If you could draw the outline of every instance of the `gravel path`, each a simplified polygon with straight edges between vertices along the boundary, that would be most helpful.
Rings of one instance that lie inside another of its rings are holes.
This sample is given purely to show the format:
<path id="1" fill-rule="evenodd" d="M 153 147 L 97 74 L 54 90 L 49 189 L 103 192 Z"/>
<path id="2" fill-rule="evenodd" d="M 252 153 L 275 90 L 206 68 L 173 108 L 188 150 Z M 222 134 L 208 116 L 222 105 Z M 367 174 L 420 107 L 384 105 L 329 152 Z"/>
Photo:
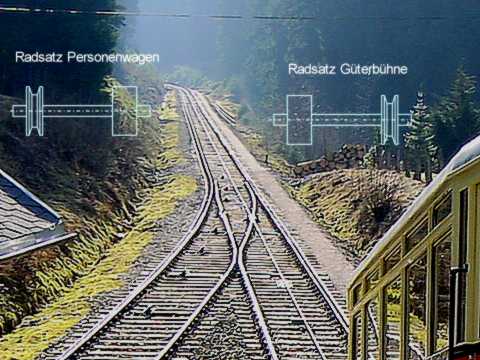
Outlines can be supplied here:
<path id="1" fill-rule="evenodd" d="M 143 253 L 131 267 L 129 271 L 121 277 L 124 283 L 122 287 L 113 291 L 104 293 L 91 299 L 91 312 L 77 324 L 72 327 L 69 332 L 37 357 L 37 359 L 52 360 L 65 351 L 77 338 L 103 318 L 107 312 L 113 309 L 127 294 L 135 289 L 154 269 L 156 265 L 164 259 L 181 239 L 192 223 L 201 203 L 203 196 L 203 181 L 197 159 L 194 154 L 185 122 L 180 122 L 181 140 L 180 146 L 183 152 L 185 161 L 165 171 L 164 176 L 176 174 L 181 174 L 195 177 L 198 185 L 197 191 L 184 201 L 179 201 L 174 212 L 158 222 L 156 226 L 156 235 L 149 245 L 145 247 Z"/>
<path id="2" fill-rule="evenodd" d="M 211 118 L 215 120 L 217 125 L 231 146 L 238 158 L 245 167 L 252 178 L 268 198 L 278 214 L 289 226 L 290 231 L 297 241 L 301 244 L 306 255 L 313 255 L 315 260 L 313 264 L 319 273 L 328 273 L 336 289 L 344 295 L 349 281 L 354 271 L 354 266 L 334 244 L 331 237 L 315 223 L 311 220 L 309 215 L 303 207 L 293 199 L 289 195 L 272 172 L 258 162 L 234 133 L 218 116 L 210 107 Z"/>

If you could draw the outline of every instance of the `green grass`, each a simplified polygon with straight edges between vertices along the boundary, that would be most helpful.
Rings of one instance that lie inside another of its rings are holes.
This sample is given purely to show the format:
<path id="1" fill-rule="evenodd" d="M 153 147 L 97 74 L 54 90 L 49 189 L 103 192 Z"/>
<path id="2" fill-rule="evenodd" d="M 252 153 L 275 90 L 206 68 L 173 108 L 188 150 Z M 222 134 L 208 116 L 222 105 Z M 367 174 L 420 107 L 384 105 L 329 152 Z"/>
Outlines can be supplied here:
<path id="1" fill-rule="evenodd" d="M 154 231 L 151 230 L 157 221 L 172 213 L 179 201 L 188 197 L 196 191 L 196 184 L 194 179 L 188 176 L 180 175 L 172 175 L 167 183 L 157 188 L 146 191 L 142 194 L 148 200 L 140 206 L 139 212 L 135 217 L 135 226 L 128 233 L 124 239 L 109 250 L 105 258 L 98 263 L 93 271 L 76 281 L 73 287 L 67 290 L 63 295 L 36 314 L 24 319 L 24 325 L 20 326 L 12 333 L 5 336 L 0 343 L 0 352 L 2 359 L 9 360 L 19 359 L 26 360 L 32 360 L 87 315 L 91 309 L 90 300 L 100 294 L 117 289 L 124 285 L 120 276 L 126 273 L 155 235 Z"/>
<path id="2" fill-rule="evenodd" d="M 123 285 L 119 275 L 126 272 L 153 238 L 152 228 L 156 221 L 174 212 L 176 204 L 197 190 L 194 178 L 182 175 L 168 175 L 167 170 L 184 162 L 180 146 L 180 119 L 178 115 L 161 125 L 156 117 L 144 124 L 145 134 L 141 139 L 143 147 L 135 149 L 134 175 L 117 173 L 115 168 L 112 177 L 98 178 L 80 169 L 64 164 L 61 174 L 54 168 L 43 184 L 48 190 L 42 197 L 60 213 L 71 230 L 79 231 L 78 239 L 62 247 L 55 247 L 0 265 L 0 280 L 9 289 L 0 293 L 0 332 L 5 335 L 0 339 L 0 359 L 32 359 L 62 335 L 90 311 L 90 299 L 100 293 L 118 288 Z M 153 171 L 163 173 L 162 185 L 156 185 L 146 180 L 145 174 Z M 175 97 L 168 97 L 170 111 L 176 112 Z M 121 153 L 119 160 L 124 161 Z"/>
<path id="3" fill-rule="evenodd" d="M 166 96 L 164 101 L 161 107 L 157 110 L 159 115 L 159 118 L 163 120 L 177 120 L 181 119 L 177 111 L 176 104 L 176 97 L 174 92 L 169 92 Z"/>
<path id="4" fill-rule="evenodd" d="M 333 171 L 320 174 L 303 183 L 298 187 L 292 189 L 292 196 L 304 206 L 311 214 L 314 220 L 327 230 L 339 240 L 339 245 L 358 260 L 363 256 L 393 223 L 399 215 L 413 200 L 423 188 L 423 184 L 392 171 L 376 170 L 373 176 L 376 180 L 380 180 L 381 184 L 388 183 L 394 194 L 394 205 L 391 211 L 382 223 L 376 222 L 372 215 L 366 210 L 364 201 L 375 190 L 376 182 L 371 180 L 372 170 L 345 170 Z"/>

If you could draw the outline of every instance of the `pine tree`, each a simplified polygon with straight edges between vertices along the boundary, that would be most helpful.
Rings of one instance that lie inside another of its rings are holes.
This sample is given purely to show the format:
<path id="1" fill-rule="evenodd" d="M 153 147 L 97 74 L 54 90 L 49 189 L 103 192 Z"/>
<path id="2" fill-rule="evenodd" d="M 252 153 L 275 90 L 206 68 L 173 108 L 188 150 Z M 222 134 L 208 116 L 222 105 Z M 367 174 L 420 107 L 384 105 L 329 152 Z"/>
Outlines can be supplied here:
<path id="1" fill-rule="evenodd" d="M 474 77 L 466 73 L 462 66 L 457 72 L 457 76 L 452 85 L 449 96 L 443 98 L 433 115 L 435 135 L 444 161 L 449 160 L 459 149 L 464 144 L 477 135 L 480 131 L 480 115 L 474 104 L 474 98 L 476 91 L 476 83 Z"/>
<path id="2" fill-rule="evenodd" d="M 429 182 L 432 180 L 432 173 L 433 163 L 437 153 L 438 149 L 435 142 L 435 138 L 429 110 L 424 101 L 423 93 L 418 92 L 416 104 L 413 108 L 412 113 L 412 123 L 408 131 L 404 136 L 406 157 L 408 171 L 414 171 L 414 179 L 420 180 L 422 172 L 425 172 L 426 181 Z"/>

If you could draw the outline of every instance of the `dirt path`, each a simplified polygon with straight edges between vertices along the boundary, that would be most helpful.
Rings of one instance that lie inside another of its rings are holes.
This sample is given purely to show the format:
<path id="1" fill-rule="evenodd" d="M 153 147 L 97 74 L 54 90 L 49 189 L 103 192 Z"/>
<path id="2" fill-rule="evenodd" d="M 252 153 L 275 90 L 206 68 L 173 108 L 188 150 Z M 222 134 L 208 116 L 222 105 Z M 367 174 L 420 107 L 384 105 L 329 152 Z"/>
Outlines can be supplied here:
<path id="1" fill-rule="evenodd" d="M 241 161 L 252 178 L 263 191 L 277 212 L 286 223 L 297 241 L 306 248 L 303 249 L 306 254 L 312 254 L 318 264 L 317 271 L 328 273 L 337 290 L 345 294 L 347 284 L 353 274 L 354 269 L 353 265 L 349 262 L 339 249 L 334 246 L 330 237 L 315 223 L 310 218 L 308 214 L 303 207 L 290 197 L 286 190 L 282 187 L 278 179 L 266 168 L 261 165 L 253 156 L 233 132 L 218 116 L 209 106 L 211 117 L 222 132 L 240 161 Z"/>

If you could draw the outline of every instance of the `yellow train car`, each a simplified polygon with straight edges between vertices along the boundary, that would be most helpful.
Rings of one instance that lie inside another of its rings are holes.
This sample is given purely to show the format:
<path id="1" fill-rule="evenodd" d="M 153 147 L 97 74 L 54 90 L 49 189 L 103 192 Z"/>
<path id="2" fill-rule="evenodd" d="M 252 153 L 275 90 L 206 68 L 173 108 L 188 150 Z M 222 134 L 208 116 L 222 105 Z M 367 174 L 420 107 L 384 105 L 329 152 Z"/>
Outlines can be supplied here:
<path id="1" fill-rule="evenodd" d="M 397 222 L 376 245 L 368 257 L 362 262 L 348 287 L 348 298 L 350 319 L 349 360 L 389 359 L 480 359 L 480 148 L 480 136 L 462 148 L 428 187 L 422 193 Z"/>

